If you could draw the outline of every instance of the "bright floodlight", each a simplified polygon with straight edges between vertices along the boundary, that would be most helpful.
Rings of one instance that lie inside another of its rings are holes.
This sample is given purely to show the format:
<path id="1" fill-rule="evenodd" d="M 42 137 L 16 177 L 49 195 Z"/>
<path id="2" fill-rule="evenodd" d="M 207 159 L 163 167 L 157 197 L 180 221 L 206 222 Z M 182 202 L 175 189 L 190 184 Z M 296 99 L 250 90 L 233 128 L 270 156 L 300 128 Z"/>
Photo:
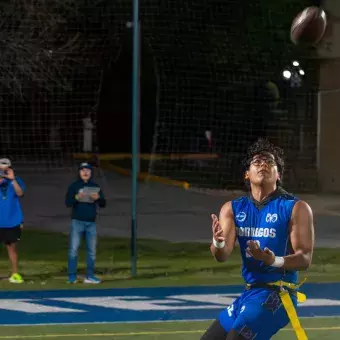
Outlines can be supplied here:
<path id="1" fill-rule="evenodd" d="M 304 70 L 300 69 L 299 71 L 300 75 L 305 75 L 305 74 Z"/>
<path id="2" fill-rule="evenodd" d="M 293 63 L 293 66 L 298 67 L 299 66 L 299 62 L 297 61 L 293 61 L 292 65 Z"/>
<path id="3" fill-rule="evenodd" d="M 286 79 L 290 79 L 292 74 L 291 73 L 289 70 L 284 70 L 283 73 L 283 77 Z"/>

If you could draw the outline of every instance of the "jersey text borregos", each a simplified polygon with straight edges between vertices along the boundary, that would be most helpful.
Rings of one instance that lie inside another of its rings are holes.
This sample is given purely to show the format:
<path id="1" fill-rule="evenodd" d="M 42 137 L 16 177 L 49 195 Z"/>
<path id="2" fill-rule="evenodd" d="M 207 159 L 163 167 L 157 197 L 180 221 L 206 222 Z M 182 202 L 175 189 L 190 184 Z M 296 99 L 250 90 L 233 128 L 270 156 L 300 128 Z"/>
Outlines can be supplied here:
<path id="1" fill-rule="evenodd" d="M 283 194 L 274 197 L 267 203 L 259 208 L 255 204 L 250 197 L 242 197 L 231 202 L 232 206 L 239 245 L 243 262 L 242 271 L 243 277 L 246 283 L 265 282 L 274 282 L 280 280 L 295 283 L 297 282 L 297 272 L 293 271 L 286 271 L 280 268 L 276 268 L 264 265 L 262 261 L 257 261 L 246 253 L 247 243 L 248 240 L 255 240 L 263 250 L 266 247 L 273 251 L 276 256 L 285 256 L 291 253 L 291 249 L 289 237 L 289 232 L 291 216 L 293 208 L 298 199 L 288 194 Z"/>

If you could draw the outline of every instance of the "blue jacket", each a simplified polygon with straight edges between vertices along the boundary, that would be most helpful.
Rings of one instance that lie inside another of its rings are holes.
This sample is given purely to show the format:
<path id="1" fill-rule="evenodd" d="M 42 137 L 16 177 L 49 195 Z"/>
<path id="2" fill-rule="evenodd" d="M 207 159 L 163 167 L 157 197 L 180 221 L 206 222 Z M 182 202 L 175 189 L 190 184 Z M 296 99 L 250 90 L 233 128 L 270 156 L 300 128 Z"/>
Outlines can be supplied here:
<path id="1" fill-rule="evenodd" d="M 71 215 L 72 219 L 89 222 L 93 222 L 96 220 L 97 212 L 97 204 L 101 207 L 105 207 L 106 201 L 102 190 L 99 191 L 99 198 L 97 201 L 90 203 L 86 203 L 77 201 L 75 197 L 78 194 L 79 190 L 85 187 L 100 187 L 92 180 L 86 183 L 83 180 L 79 179 L 72 183 L 69 187 L 66 196 L 65 202 L 66 206 L 72 208 L 72 213 Z"/>

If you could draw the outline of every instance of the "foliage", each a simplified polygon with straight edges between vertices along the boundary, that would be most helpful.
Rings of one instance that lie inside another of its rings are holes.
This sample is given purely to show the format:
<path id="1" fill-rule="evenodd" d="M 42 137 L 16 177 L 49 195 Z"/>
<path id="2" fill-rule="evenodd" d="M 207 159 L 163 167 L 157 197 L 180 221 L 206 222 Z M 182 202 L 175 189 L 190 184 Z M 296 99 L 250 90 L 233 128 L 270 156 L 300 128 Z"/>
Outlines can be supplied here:
<path id="1" fill-rule="evenodd" d="M 174 68 L 180 62 L 178 57 L 189 59 L 194 68 L 199 67 L 215 74 L 216 83 L 223 83 L 227 69 L 232 70 L 234 83 L 244 83 L 244 79 L 251 80 L 252 68 L 265 66 L 263 74 L 270 74 L 280 61 L 287 58 L 296 51 L 289 40 L 289 31 L 291 20 L 310 1 L 288 0 L 273 1 L 259 0 L 254 1 L 244 0 L 241 7 L 238 1 L 231 1 L 227 3 L 223 0 L 196 0 L 187 5 L 171 1 L 146 1 L 141 3 L 141 13 L 143 20 L 143 34 L 151 45 L 155 53 L 163 53 L 157 58 L 170 58 Z M 22 96 L 25 88 L 29 88 L 34 84 L 43 89 L 51 90 L 56 84 L 68 91 L 71 87 L 69 79 L 76 66 L 85 67 L 88 61 L 85 51 L 94 50 L 92 58 L 100 57 L 104 46 L 111 46 L 114 59 L 118 52 L 118 27 L 125 20 L 131 20 L 131 2 L 124 0 L 118 0 L 113 3 L 105 0 L 3 0 L 0 3 L 0 47 L 0 83 L 16 95 Z M 206 53 L 205 64 L 200 60 L 195 52 L 198 48 Z M 196 31 L 199 35 L 187 34 Z"/>
<path id="2" fill-rule="evenodd" d="M 0 63 L 0 83 L 16 95 L 22 96 L 26 88 L 37 85 L 42 89 L 52 90 L 56 85 L 67 90 L 71 90 L 70 76 L 77 66 L 86 67 L 88 61 L 85 52 L 96 49 L 103 39 L 107 39 L 108 27 L 109 23 L 105 19 L 109 16 L 99 18 L 105 8 L 103 4 L 92 2 L 88 4 L 86 0 L 81 1 L 71 0 L 5 0 L 0 5 L 0 42 L 1 46 Z M 95 34 L 99 22 L 102 29 L 106 29 L 104 38 L 101 34 Z"/>
<path id="3" fill-rule="evenodd" d="M 34 83 L 41 87 L 49 88 L 56 83 L 60 86 L 67 88 L 66 76 L 76 59 L 75 55 L 81 50 L 82 46 L 81 36 L 78 31 L 64 30 L 70 20 L 76 16 L 77 9 L 73 0 L 65 0 L 61 1 L 55 0 L 9 0 L 1 2 L 0 9 L 1 16 L 0 25 L 0 42 L 1 46 L 0 63 L 0 83 L 16 95 L 22 96 L 25 87 L 30 87 Z"/>

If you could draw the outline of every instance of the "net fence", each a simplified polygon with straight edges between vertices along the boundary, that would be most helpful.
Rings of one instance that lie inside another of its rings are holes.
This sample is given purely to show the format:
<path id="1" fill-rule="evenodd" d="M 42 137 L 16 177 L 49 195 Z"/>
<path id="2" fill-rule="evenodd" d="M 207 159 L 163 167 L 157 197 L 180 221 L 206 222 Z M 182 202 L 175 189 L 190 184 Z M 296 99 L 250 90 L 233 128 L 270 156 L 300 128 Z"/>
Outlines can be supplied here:
<path id="1" fill-rule="evenodd" d="M 1 61 L 0 103 L 1 107 L 1 153 L 13 159 L 15 164 L 32 169 L 46 169 L 67 168 L 73 164 L 72 154 L 84 149 L 84 125 L 95 125 L 95 115 L 101 88 L 102 70 L 104 59 L 109 61 L 118 53 L 117 32 L 111 30 L 112 15 L 106 11 L 106 4 L 102 3 L 97 8 L 95 3 L 70 1 L 46 0 L 32 1 L 20 0 L 1 5 L 2 46 Z M 90 123 L 85 122 L 90 119 Z"/>
<path id="2" fill-rule="evenodd" d="M 195 186 L 215 188 L 243 188 L 240 161 L 247 146 L 259 136 L 267 137 L 285 149 L 287 157 L 285 182 L 288 187 L 297 190 L 313 190 L 315 186 L 315 156 L 317 65 L 306 58 L 305 51 L 298 50 L 289 40 L 291 19 L 305 5 L 297 2 L 285 2 L 274 4 L 263 1 L 247 1 L 241 6 L 235 1 L 224 2 L 214 1 L 196 2 L 186 5 L 170 5 L 162 12 L 163 16 L 154 21 L 155 26 L 159 25 L 159 19 L 166 24 L 166 31 L 156 36 L 161 47 L 157 56 L 160 82 L 157 122 L 153 150 L 153 154 L 192 153 L 202 154 L 196 159 L 172 159 L 152 160 L 149 164 L 149 172 L 156 175 L 185 180 Z M 284 71 L 290 71 L 290 79 L 282 77 Z"/>
<path id="3" fill-rule="evenodd" d="M 288 1 L 271 3 L 261 0 L 243 2 L 242 7 L 238 1 L 196 0 L 189 2 L 150 0 L 141 2 L 141 151 L 153 155 L 200 154 L 196 157 L 153 157 L 140 163 L 142 170 L 150 174 L 188 181 L 195 186 L 215 188 L 231 188 L 243 186 L 239 162 L 246 147 L 259 136 L 266 136 L 285 149 L 287 156 L 286 185 L 295 190 L 315 190 L 317 64 L 306 57 L 306 52 L 296 48 L 289 42 L 289 30 L 292 18 L 310 2 Z M 71 154 L 86 151 L 113 152 L 130 150 L 131 82 L 131 70 L 126 65 L 131 64 L 131 26 L 132 10 L 130 1 L 70 1 L 60 2 L 56 0 L 22 1 L 10 3 L 2 8 L 3 52 L 1 56 L 1 152 L 19 162 L 45 168 L 66 168 L 74 162 Z M 298 60 L 304 76 L 291 66 L 293 60 Z M 91 131 L 92 140 L 85 142 L 85 128 Z M 291 70 L 289 79 L 283 77 L 283 70 Z"/>

